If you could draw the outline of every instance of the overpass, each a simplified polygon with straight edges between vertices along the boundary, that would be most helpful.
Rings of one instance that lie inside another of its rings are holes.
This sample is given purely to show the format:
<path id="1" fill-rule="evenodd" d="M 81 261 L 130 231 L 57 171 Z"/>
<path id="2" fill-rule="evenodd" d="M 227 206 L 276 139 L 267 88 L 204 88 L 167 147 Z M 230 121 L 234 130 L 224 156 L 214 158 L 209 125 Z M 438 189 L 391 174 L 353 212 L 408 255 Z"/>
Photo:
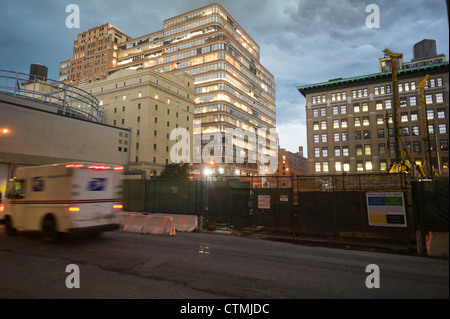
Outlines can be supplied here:
<path id="1" fill-rule="evenodd" d="M 94 96 L 74 86 L 49 79 L 44 75 L 28 74 L 4 70 L 0 70 L 0 190 L 4 194 L 7 181 L 16 167 L 32 165 L 39 165 L 75 161 L 87 161 L 127 165 L 129 160 L 130 130 L 103 124 L 104 111 Z"/>

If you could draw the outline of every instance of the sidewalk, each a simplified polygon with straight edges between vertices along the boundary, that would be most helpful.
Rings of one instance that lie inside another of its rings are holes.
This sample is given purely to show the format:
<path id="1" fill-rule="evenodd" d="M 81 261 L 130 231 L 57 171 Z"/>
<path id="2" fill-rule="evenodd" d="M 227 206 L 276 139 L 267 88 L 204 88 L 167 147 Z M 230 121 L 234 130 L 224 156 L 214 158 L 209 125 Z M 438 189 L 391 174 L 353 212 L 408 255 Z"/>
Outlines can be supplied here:
<path id="1" fill-rule="evenodd" d="M 412 244 L 381 241 L 366 239 L 344 238 L 334 238 L 330 236 L 318 236 L 306 235 L 297 233 L 295 237 L 293 233 L 279 233 L 272 231 L 261 230 L 257 231 L 251 231 L 247 229 L 227 229 L 226 227 L 222 227 L 211 230 L 203 229 L 201 233 L 206 233 L 244 237 L 256 239 L 261 239 L 285 242 L 295 244 L 323 247 L 379 252 L 400 254 L 417 255 L 417 248 L 415 243 L 410 243 Z"/>

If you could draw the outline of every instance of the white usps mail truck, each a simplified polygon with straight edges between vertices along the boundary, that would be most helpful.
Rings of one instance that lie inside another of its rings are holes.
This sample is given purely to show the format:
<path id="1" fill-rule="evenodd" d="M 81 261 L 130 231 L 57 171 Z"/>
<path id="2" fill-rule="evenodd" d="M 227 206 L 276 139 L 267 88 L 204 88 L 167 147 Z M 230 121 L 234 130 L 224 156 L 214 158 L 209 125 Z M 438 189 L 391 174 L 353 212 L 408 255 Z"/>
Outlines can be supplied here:
<path id="1" fill-rule="evenodd" d="M 61 233 L 76 233 L 97 235 L 102 232 L 115 230 L 120 228 L 118 215 L 122 210 L 122 176 L 123 166 L 108 164 L 84 163 L 80 162 L 18 168 L 8 185 L 7 197 L 4 201 L 4 220 L 6 232 L 9 236 L 15 234 L 17 230 L 36 230 L 40 231 L 45 242 L 55 242 Z"/>

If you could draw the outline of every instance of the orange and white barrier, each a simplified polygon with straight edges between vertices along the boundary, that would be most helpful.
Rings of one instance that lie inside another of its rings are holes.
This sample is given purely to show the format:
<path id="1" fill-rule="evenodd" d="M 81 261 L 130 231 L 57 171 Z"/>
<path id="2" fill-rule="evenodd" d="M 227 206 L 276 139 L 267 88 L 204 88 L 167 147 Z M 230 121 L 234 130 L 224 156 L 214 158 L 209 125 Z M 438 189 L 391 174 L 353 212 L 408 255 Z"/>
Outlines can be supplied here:
<path id="1" fill-rule="evenodd" d="M 198 227 L 198 216 L 194 215 L 180 215 L 170 214 L 166 215 L 160 214 L 154 214 L 152 215 L 158 216 L 162 216 L 169 217 L 173 218 L 175 226 L 175 230 L 177 231 L 184 232 L 191 232 L 197 229 Z"/>
<path id="2" fill-rule="evenodd" d="M 166 235 L 172 236 L 176 234 L 174 221 L 172 217 L 162 216 L 149 215 L 137 214 L 122 214 L 121 217 L 123 227 L 121 231 L 139 233 L 143 234 Z"/>

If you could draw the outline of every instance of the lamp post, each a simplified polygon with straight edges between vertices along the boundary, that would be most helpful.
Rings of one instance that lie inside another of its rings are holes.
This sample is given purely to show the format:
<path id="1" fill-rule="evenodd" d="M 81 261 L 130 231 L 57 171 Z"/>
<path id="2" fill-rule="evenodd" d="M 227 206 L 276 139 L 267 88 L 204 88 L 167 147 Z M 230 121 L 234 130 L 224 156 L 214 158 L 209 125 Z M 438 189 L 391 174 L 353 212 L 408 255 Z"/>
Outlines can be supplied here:
<path id="1" fill-rule="evenodd" d="M 203 218 L 204 214 L 208 218 L 208 209 L 209 211 L 208 202 L 208 181 L 210 178 L 211 173 L 212 175 L 211 166 L 213 169 L 215 164 L 214 160 L 211 160 L 207 165 L 205 162 L 205 165 L 200 166 L 200 182 L 201 194 L 203 206 L 200 217 L 199 218 L 199 230 L 202 231 L 203 227 Z"/>

